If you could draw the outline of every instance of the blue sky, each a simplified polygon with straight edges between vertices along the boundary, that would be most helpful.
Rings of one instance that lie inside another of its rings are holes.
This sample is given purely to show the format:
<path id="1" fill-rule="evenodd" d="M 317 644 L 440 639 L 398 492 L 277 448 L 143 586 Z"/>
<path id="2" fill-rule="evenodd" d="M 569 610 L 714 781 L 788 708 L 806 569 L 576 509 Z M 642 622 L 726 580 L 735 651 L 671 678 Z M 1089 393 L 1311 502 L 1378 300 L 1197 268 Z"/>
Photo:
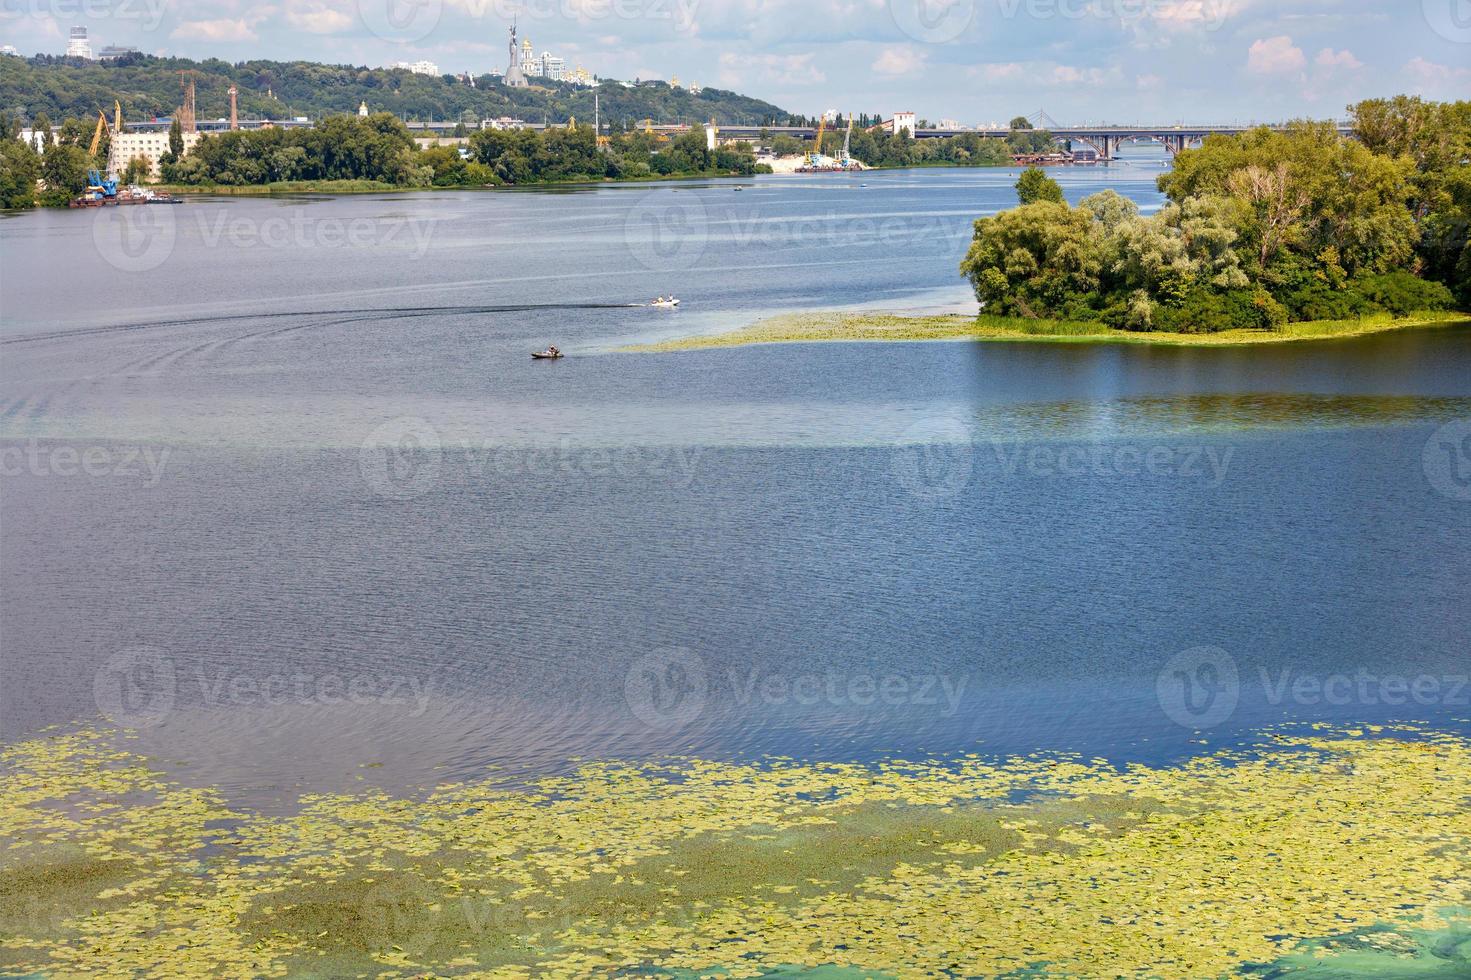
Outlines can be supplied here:
<path id="1" fill-rule="evenodd" d="M 45 0 L 0 0 L 0 41 L 25 53 L 62 51 L 72 24 L 88 26 L 95 49 L 110 43 L 193 57 L 303 59 L 373 65 L 430 59 L 447 72 L 504 68 L 507 27 L 514 12 L 533 43 L 601 76 L 671 78 L 734 89 L 800 112 L 913 110 L 926 117 L 984 124 L 1043 107 L 1058 121 L 1237 121 L 1338 116 L 1347 102 L 1406 91 L 1434 98 L 1471 98 L 1471 0 L 643 0 Z"/>

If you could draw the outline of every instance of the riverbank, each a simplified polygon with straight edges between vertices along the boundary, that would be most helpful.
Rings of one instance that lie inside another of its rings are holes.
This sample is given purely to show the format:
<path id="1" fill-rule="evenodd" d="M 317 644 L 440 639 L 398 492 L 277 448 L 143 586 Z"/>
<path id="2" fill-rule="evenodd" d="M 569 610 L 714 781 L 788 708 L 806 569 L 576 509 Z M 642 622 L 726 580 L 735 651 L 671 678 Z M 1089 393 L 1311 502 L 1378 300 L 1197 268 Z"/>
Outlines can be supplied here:
<path id="1" fill-rule="evenodd" d="M 1093 323 L 952 314 L 922 316 L 880 312 L 816 312 L 775 316 L 728 333 L 687 337 L 625 347 L 628 352 L 670 352 L 780 343 L 845 342 L 990 341 L 1074 343 L 1120 343 L 1185 346 L 1237 346 L 1347 338 L 1417 327 L 1471 325 L 1471 317 L 1464 313 L 1430 312 L 1400 318 L 1384 314 L 1349 320 L 1294 323 L 1275 331 L 1241 329 L 1211 334 L 1121 331 Z"/>

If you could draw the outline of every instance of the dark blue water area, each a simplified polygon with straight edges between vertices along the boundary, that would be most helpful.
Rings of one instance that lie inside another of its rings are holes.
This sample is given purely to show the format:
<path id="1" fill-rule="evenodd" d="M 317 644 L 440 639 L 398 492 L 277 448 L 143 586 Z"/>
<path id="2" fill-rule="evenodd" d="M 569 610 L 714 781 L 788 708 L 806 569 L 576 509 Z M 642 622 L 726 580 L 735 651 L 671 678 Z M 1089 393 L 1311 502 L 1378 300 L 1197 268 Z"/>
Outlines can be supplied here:
<path id="1" fill-rule="evenodd" d="M 1136 443 L 1141 452 L 1230 454 L 1226 476 L 1037 473 L 1002 460 L 1014 446 L 980 447 L 958 492 L 916 494 L 905 476 L 917 460 L 907 448 L 699 449 L 690 471 L 616 473 L 598 451 L 572 451 L 516 472 L 446 453 L 433 488 L 410 500 L 386 500 L 364 489 L 357 453 L 175 454 L 168 479 L 150 489 L 10 485 L 7 526 L 35 526 L 38 512 L 66 524 L 66 544 L 43 535 L 8 535 L 6 545 L 7 737 L 103 712 L 142 722 L 143 744 L 241 792 L 337 783 L 369 764 L 388 783 L 480 774 L 495 766 L 552 771 L 577 758 L 687 754 L 744 760 L 771 754 L 850 761 L 934 753 L 1063 751 L 1160 762 L 1282 722 L 1416 722 L 1466 728 L 1470 570 L 1459 556 L 1471 524 L 1423 484 L 1422 451 L 1434 425 L 1271 434 L 1239 433 L 1078 444 L 1111 460 Z M 172 671 L 164 714 L 153 719 L 158 677 L 124 664 L 133 711 L 106 686 L 119 651 L 158 650 Z M 1181 670 L 1198 687 L 1183 692 L 1170 679 Z"/>
<path id="2" fill-rule="evenodd" d="M 58 290 L 47 272 L 88 247 L 106 257 L 111 213 L 23 215 L 0 226 L 0 743 L 85 723 L 122 727 L 172 771 L 259 806 L 289 805 L 298 793 L 381 785 L 396 792 L 481 774 L 560 772 L 584 759 L 795 757 L 843 761 L 967 753 L 1065 752 L 1158 763 L 1253 739 L 1267 725 L 1412 723 L 1467 730 L 1471 624 L 1471 331 L 1450 327 L 1320 343 L 1218 349 L 1026 344 L 798 344 L 671 354 L 619 353 L 627 342 L 742 325 L 781 310 L 846 307 L 964 308 L 956 267 L 973 217 L 1009 204 L 1009 174 L 935 171 L 815 180 L 604 188 L 564 193 L 192 202 L 177 211 L 173 251 L 142 276 L 102 261 L 97 290 Z M 1154 208 L 1160 201 L 1145 167 L 1059 173 L 1072 200 L 1110 185 Z M 359 218 L 395 237 L 344 250 L 320 231 Z M 628 305 L 674 288 L 688 303 L 674 315 Z M 562 362 L 531 362 L 528 352 L 553 341 L 570 353 Z M 412 220 L 435 229 L 416 258 Z M 909 238 L 884 241 L 871 220 Z"/>

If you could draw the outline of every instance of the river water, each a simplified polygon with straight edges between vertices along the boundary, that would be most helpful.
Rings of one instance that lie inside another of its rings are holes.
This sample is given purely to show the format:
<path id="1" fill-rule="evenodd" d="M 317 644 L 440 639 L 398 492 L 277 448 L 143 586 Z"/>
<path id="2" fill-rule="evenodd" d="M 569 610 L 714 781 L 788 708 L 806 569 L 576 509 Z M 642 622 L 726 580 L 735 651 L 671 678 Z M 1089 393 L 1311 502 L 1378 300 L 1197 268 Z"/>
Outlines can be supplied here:
<path id="1" fill-rule="evenodd" d="M 183 206 L 22 214 L 0 223 L 0 739 L 14 742 L 52 725 L 118 725 L 136 731 L 140 748 L 241 800 L 271 805 L 302 792 L 380 784 L 397 791 L 498 768 L 555 771 L 577 758 L 683 755 L 863 760 L 897 754 L 1060 751 L 1164 761 L 1283 722 L 1469 724 L 1467 636 L 1471 636 L 1471 331 L 1442 329 L 1311 345 L 1232 349 L 955 343 L 791 345 L 672 354 L 622 353 L 627 344 L 742 325 L 767 314 L 806 309 L 975 310 L 957 270 L 974 219 L 1014 201 L 1007 171 L 928 170 L 541 191 L 191 201 Z M 1070 200 L 1111 186 L 1152 210 L 1161 159 L 1144 155 L 1123 166 L 1060 173 Z M 686 301 L 677 313 L 639 305 L 672 290 Z M 536 363 L 527 354 L 553 342 L 570 356 Z"/>

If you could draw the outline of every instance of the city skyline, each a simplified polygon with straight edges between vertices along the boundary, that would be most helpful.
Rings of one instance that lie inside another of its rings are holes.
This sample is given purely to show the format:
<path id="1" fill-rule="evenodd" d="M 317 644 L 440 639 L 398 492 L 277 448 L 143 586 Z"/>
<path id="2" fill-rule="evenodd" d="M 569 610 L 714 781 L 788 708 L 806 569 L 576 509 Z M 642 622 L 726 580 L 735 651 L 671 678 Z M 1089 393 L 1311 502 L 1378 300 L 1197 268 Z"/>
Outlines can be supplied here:
<path id="1" fill-rule="evenodd" d="M 1200 118 L 1235 120 L 1338 116 L 1350 100 L 1402 92 L 1451 99 L 1471 88 L 1471 28 L 1460 0 L 1423 0 L 1391 13 L 1366 0 L 1332 3 L 1316 0 L 970 0 L 849 0 L 734 2 L 707 0 L 576 0 L 512 6 L 484 0 L 319 0 L 253 6 L 231 0 L 200 0 L 185 9 L 166 0 L 104 0 L 49 7 L 39 3 L 0 15 L 0 41 L 24 54 L 65 52 L 73 27 L 86 27 L 93 50 L 131 46 L 148 53 L 198 58 L 299 60 L 370 65 L 431 62 L 447 74 L 504 72 L 507 29 L 513 16 L 538 48 L 607 78 L 685 78 L 767 100 L 798 113 L 818 114 L 836 105 L 857 112 L 914 108 L 921 116 L 973 122 L 1040 107 L 1062 121 Z"/>

